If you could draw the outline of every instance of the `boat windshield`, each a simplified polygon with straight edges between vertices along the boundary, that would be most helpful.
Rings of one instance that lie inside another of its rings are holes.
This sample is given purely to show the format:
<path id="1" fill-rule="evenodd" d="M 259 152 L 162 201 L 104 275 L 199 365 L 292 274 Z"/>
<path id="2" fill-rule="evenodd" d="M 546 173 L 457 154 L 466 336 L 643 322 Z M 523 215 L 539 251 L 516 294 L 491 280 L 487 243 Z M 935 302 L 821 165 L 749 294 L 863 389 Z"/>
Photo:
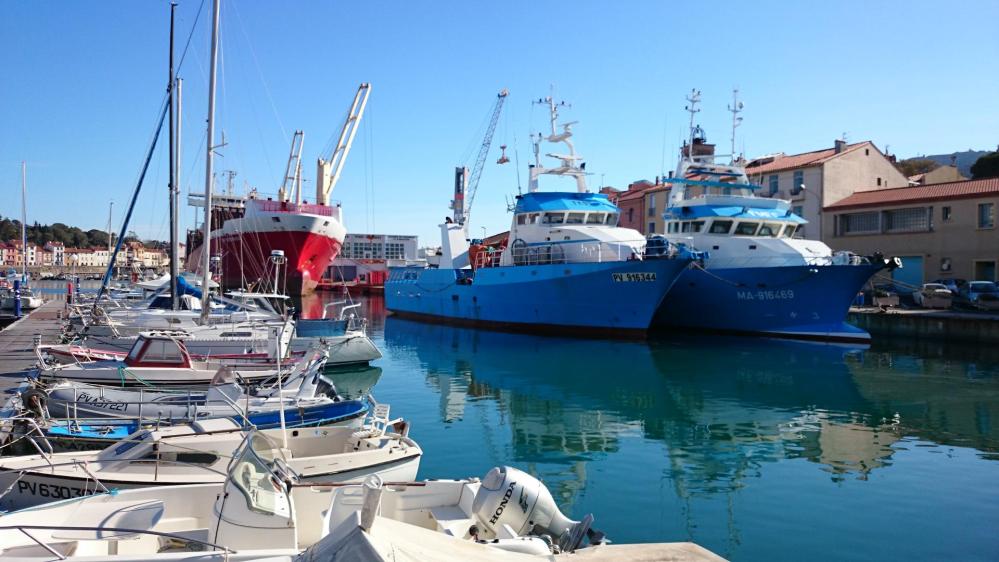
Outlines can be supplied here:
<path id="1" fill-rule="evenodd" d="M 237 489 L 242 493 L 249 509 L 256 512 L 272 515 L 290 516 L 290 506 L 283 485 L 272 470 L 277 453 L 274 444 L 262 434 L 254 432 L 250 438 L 249 446 L 244 444 L 229 472 L 229 477 Z"/>

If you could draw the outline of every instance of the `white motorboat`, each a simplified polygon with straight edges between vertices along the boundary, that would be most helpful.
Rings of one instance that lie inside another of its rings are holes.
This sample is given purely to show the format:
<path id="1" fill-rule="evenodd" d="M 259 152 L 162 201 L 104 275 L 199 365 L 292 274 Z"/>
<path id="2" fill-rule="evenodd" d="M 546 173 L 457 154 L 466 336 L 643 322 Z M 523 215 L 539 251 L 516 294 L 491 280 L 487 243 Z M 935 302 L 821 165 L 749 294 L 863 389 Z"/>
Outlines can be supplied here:
<path id="1" fill-rule="evenodd" d="M 601 534 L 590 530 L 591 515 L 576 523 L 562 514 L 545 486 L 529 475 L 511 468 L 494 468 L 481 483 L 478 479 L 413 482 L 387 482 L 371 477 L 361 486 L 301 481 L 283 457 L 277 444 L 256 432 L 244 442 L 229 465 L 225 482 L 131 489 L 62 500 L 0 516 L 0 554 L 6 560 L 69 558 L 76 560 L 228 560 L 310 561 L 341 560 L 539 561 L 571 556 L 580 562 L 619 559 L 716 561 L 721 559 L 693 544 L 596 545 L 578 548 L 586 537 L 593 543 L 601 542 Z"/>
<path id="2" fill-rule="evenodd" d="M 42 298 L 34 295 L 31 289 L 27 287 L 22 287 L 20 291 L 21 310 L 33 310 L 42 306 L 44 302 Z M 17 298 L 14 294 L 13 290 L 7 290 L 0 299 L 0 308 L 14 310 Z"/>
<path id="3" fill-rule="evenodd" d="M 5 491 L 0 498 L 0 509 L 12 510 L 109 490 L 202 483 L 220 483 L 225 480 L 226 470 L 246 433 L 243 427 L 229 419 L 220 418 L 179 425 L 141 430 L 102 450 L 30 455 L 0 459 L 0 489 Z M 388 406 L 379 404 L 370 423 L 311 428 L 259 430 L 255 432 L 282 444 L 284 462 L 306 481 L 315 480 L 342 482 L 361 479 L 370 474 L 378 474 L 387 480 L 413 480 L 416 476 L 423 450 L 408 435 L 408 424 L 400 419 L 388 420 Z"/>
<path id="4" fill-rule="evenodd" d="M 254 382 L 272 378 L 277 375 L 277 368 L 267 363 L 257 363 L 252 361 L 224 362 L 192 359 L 184 340 L 186 333 L 170 331 L 154 331 L 141 333 L 124 359 L 101 359 L 93 361 L 51 365 L 46 364 L 41 353 L 43 347 L 38 348 L 39 359 L 38 378 L 45 380 L 63 380 L 119 386 L 152 385 L 156 386 L 169 385 L 200 386 L 208 385 L 212 381 L 220 366 L 226 364 L 235 367 L 236 374 L 245 381 Z"/>
<path id="5" fill-rule="evenodd" d="M 191 421 L 204 418 L 238 416 L 287 409 L 308 408 L 332 403 L 337 395 L 333 383 L 322 375 L 327 352 L 315 350 L 311 356 L 300 360 L 279 387 L 275 385 L 264 388 L 245 388 L 237 381 L 235 371 L 229 367 L 220 368 L 206 390 L 177 390 L 142 387 L 134 388 L 109 387 L 74 381 L 60 381 L 43 387 L 45 405 L 51 417 L 101 417 L 184 420 Z"/>

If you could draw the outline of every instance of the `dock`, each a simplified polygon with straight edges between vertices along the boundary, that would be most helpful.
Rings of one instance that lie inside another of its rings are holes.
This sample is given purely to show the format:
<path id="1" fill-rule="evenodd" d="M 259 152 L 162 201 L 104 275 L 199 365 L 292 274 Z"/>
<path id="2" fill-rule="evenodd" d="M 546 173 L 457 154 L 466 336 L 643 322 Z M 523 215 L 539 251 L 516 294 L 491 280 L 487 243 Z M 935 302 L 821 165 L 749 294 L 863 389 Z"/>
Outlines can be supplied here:
<path id="1" fill-rule="evenodd" d="M 60 321 L 64 308 L 64 300 L 50 300 L 37 309 L 18 320 L 0 332 L 0 375 L 8 376 L 15 373 L 20 373 L 33 367 L 37 361 L 34 351 L 34 343 L 36 336 L 40 336 L 43 343 L 57 343 L 61 333 L 62 326 Z"/>
<path id="2" fill-rule="evenodd" d="M 883 311 L 877 308 L 865 307 L 852 307 L 848 315 L 848 322 L 867 331 L 875 338 L 881 336 L 982 343 L 999 343 L 999 315 L 992 313 L 943 310 L 889 308 Z"/>

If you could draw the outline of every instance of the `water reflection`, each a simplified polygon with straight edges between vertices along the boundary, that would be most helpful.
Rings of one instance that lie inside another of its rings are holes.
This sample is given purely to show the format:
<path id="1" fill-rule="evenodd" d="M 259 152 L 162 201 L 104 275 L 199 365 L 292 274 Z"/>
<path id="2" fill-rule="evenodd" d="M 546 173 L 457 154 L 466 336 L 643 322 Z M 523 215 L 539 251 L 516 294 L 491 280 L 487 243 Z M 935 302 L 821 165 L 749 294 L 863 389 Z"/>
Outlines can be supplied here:
<path id="1" fill-rule="evenodd" d="M 660 466 L 680 497 L 734 492 L 758 474 L 763 464 L 798 458 L 822 465 L 833 480 L 868 477 L 871 472 L 891 465 L 893 455 L 904 437 L 995 451 L 999 392 L 994 364 L 966 363 L 958 372 L 952 361 L 913 357 L 893 350 L 747 338 L 677 338 L 646 343 L 550 338 L 441 326 L 388 317 L 383 333 L 389 354 L 414 356 L 426 374 L 427 383 L 439 393 L 439 419 L 448 424 L 465 418 L 468 402 L 486 398 L 496 403 L 503 426 L 509 427 L 512 451 L 510 462 L 557 464 L 569 497 L 585 485 L 585 461 L 621 450 L 623 438 L 640 437 L 665 444 Z"/>
<path id="2" fill-rule="evenodd" d="M 382 368 L 374 366 L 367 366 L 363 367 L 341 367 L 333 369 L 327 369 L 323 374 L 328 378 L 333 381 L 339 394 L 348 399 L 357 399 L 362 398 L 370 393 L 379 380 L 382 374 Z"/>

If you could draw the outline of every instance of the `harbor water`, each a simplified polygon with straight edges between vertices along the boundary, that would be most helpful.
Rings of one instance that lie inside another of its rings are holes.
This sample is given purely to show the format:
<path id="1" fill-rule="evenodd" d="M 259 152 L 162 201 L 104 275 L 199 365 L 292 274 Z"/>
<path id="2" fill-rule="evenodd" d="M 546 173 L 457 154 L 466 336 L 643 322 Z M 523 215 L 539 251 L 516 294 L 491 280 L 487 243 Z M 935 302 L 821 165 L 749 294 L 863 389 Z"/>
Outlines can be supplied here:
<path id="1" fill-rule="evenodd" d="M 565 513 L 576 519 L 593 512 L 598 527 L 616 542 L 692 541 L 732 560 L 863 560 L 912 559 L 997 560 L 999 550 L 999 349 L 922 341 L 875 339 L 871 346 L 835 345 L 761 338 L 660 335 L 643 342 L 563 338 L 445 326 L 390 317 L 380 296 L 360 299 L 372 338 L 385 355 L 370 368 L 330 372 L 343 393 L 355 396 L 371 388 L 376 399 L 412 422 L 412 435 L 424 449 L 419 478 L 481 477 L 494 465 L 511 464 L 541 477 Z M 344 298 L 334 293 L 318 293 L 296 303 L 304 317 L 321 317 L 326 304 Z M 51 296 L 65 283 L 40 283 L 41 293 Z"/>
<path id="2" fill-rule="evenodd" d="M 999 351 L 922 343 L 875 341 L 870 348 L 751 338 L 661 336 L 645 342 L 558 338 L 451 327 L 387 317 L 381 297 L 363 300 L 373 337 L 385 354 L 374 395 L 413 422 L 412 434 L 425 450 L 420 478 L 483 476 L 492 465 L 513 464 L 542 477 L 566 513 L 576 518 L 594 512 L 597 526 L 617 542 L 692 541 L 732 560 L 847 560 L 924 559 L 996 560 L 999 553 Z M 302 304 L 307 313 L 322 307 L 314 302 L 339 298 L 324 294 Z"/>

